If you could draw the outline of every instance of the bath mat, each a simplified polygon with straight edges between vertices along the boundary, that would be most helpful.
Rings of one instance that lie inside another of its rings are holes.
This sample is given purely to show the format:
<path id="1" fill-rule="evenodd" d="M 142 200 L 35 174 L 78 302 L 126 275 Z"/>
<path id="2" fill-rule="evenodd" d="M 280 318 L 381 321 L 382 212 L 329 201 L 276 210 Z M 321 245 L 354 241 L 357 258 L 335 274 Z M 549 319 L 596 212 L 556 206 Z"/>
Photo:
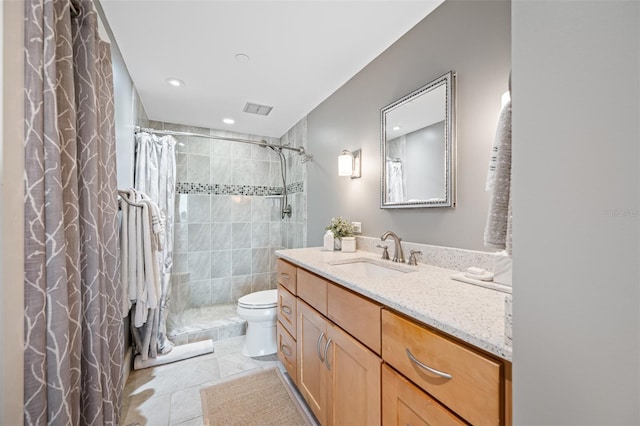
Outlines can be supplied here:
<path id="1" fill-rule="evenodd" d="M 268 426 L 290 426 L 311 425 L 311 424 L 285 382 L 278 367 L 271 369 L 265 370 L 204 388 L 200 391 L 203 410 L 204 426 L 230 425 L 247 426 L 253 425 Z"/>

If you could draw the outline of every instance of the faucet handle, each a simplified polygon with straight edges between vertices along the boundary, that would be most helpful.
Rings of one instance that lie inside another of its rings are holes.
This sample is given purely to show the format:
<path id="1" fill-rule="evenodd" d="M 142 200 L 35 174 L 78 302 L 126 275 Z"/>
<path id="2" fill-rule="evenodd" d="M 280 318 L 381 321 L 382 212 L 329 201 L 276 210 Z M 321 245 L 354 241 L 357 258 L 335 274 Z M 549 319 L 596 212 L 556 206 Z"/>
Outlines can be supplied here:
<path id="1" fill-rule="evenodd" d="M 416 266 L 417 264 L 417 255 L 421 255 L 422 253 L 421 251 L 417 250 L 410 250 L 410 255 L 408 263 L 409 265 Z"/>
<path id="2" fill-rule="evenodd" d="M 387 260 L 389 260 L 390 259 L 388 251 L 388 246 L 386 246 L 378 244 L 376 247 L 384 249 L 383 250 L 382 255 L 382 259 Z"/>

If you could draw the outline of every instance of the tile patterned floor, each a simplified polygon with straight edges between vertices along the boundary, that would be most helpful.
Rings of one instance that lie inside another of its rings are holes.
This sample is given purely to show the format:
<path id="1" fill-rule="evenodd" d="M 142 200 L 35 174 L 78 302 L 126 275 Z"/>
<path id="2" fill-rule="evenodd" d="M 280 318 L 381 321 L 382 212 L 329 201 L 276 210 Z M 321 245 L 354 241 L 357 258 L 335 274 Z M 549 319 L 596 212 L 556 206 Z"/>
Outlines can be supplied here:
<path id="1" fill-rule="evenodd" d="M 251 370 L 272 368 L 278 364 L 276 354 L 257 359 L 244 357 L 240 353 L 244 340 L 244 336 L 214 342 L 214 353 L 169 364 L 131 372 L 125 387 L 123 401 L 122 424 L 128 426 L 167 426 L 172 425 L 191 426 L 203 424 L 200 394 L 201 388 L 210 386 L 222 380 L 228 380 L 229 376 L 241 374 Z"/>

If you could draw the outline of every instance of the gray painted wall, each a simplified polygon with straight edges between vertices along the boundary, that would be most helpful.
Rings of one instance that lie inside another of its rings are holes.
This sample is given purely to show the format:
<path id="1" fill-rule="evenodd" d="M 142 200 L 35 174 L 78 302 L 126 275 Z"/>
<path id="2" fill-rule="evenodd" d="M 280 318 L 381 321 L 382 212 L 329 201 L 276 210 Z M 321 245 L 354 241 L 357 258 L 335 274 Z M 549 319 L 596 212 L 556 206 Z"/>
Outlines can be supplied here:
<path id="1" fill-rule="evenodd" d="M 435 124 L 411 133 L 406 136 L 406 145 L 407 159 L 406 163 L 407 187 L 406 196 L 408 200 L 425 200 L 431 198 L 444 198 L 445 192 L 444 159 L 445 155 L 445 144 L 444 140 L 445 126 L 444 121 Z M 427 159 L 423 161 L 410 161 L 417 158 Z"/>
<path id="2" fill-rule="evenodd" d="M 640 2 L 524 2 L 513 2 L 513 200 L 514 218 L 513 241 L 514 298 L 514 425 L 593 425 L 640 424 L 639 225 L 640 55 Z"/>
<path id="3" fill-rule="evenodd" d="M 18 425 L 23 423 L 23 368 L 24 328 L 23 323 L 24 295 L 23 250 L 24 230 L 23 211 L 24 199 L 23 192 L 24 154 L 23 145 L 24 137 L 23 80 L 24 68 L 23 63 L 24 5 L 22 1 L 12 0 L 0 3 L 0 31 L 2 38 L 0 49 L 0 79 L 2 83 L 0 90 L 1 103 L 0 110 L 0 131 L 2 135 L 0 145 L 0 324 L 0 425 Z"/>
<path id="4" fill-rule="evenodd" d="M 362 220 L 364 235 L 377 237 L 389 228 L 408 241 L 471 249 L 484 250 L 483 235 L 489 196 L 484 190 L 489 157 L 500 109 L 501 94 L 507 90 L 510 65 L 510 3 L 503 1 L 479 1 L 467 2 L 447 1 L 373 61 L 308 115 L 308 131 L 309 149 L 315 160 L 309 164 L 308 246 L 320 245 L 325 226 L 332 216 L 341 215 L 350 220 Z M 433 208 L 425 209 L 381 210 L 379 190 L 380 172 L 380 108 L 451 70 L 457 72 L 457 130 L 458 164 L 457 207 L 452 209 Z M 355 150 L 362 147 L 362 179 L 354 179 L 337 177 L 337 157 L 343 149 Z"/>

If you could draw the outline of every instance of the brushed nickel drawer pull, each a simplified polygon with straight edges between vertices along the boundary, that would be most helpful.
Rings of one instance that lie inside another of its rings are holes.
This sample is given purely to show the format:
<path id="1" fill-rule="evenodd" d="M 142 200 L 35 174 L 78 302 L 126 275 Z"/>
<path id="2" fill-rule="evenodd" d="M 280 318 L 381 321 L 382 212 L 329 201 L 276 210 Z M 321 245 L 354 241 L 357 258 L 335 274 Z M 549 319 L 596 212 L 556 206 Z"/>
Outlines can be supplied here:
<path id="1" fill-rule="evenodd" d="M 329 364 L 327 355 L 329 346 L 331 344 L 332 340 L 332 338 L 329 338 L 325 346 L 324 351 L 324 363 L 328 370 L 332 369 L 331 368 Z"/>
<path id="2" fill-rule="evenodd" d="M 281 277 L 287 280 L 291 277 L 290 276 L 288 273 L 281 273 L 281 275 L 280 273 Z"/>
<path id="3" fill-rule="evenodd" d="M 445 378 L 449 380 L 452 379 L 452 375 L 449 374 L 435 369 L 428 366 L 416 359 L 412 354 L 408 348 L 406 350 L 407 355 L 412 362 L 422 368 L 426 370 L 443 378 Z"/>
<path id="4" fill-rule="evenodd" d="M 287 357 L 291 357 L 293 355 L 289 346 L 285 344 L 281 344 L 280 348 L 282 353 Z M 287 349 L 287 351 L 284 350 Z"/>
<path id="5" fill-rule="evenodd" d="M 281 307 L 281 311 L 285 314 L 287 315 L 291 315 L 292 313 L 292 311 L 290 307 L 286 305 L 282 305 Z"/>
<path id="6" fill-rule="evenodd" d="M 322 357 L 320 346 L 321 346 L 321 341 L 325 334 L 324 330 L 320 335 L 317 341 L 317 352 L 318 356 L 322 363 L 324 360 Z"/>

